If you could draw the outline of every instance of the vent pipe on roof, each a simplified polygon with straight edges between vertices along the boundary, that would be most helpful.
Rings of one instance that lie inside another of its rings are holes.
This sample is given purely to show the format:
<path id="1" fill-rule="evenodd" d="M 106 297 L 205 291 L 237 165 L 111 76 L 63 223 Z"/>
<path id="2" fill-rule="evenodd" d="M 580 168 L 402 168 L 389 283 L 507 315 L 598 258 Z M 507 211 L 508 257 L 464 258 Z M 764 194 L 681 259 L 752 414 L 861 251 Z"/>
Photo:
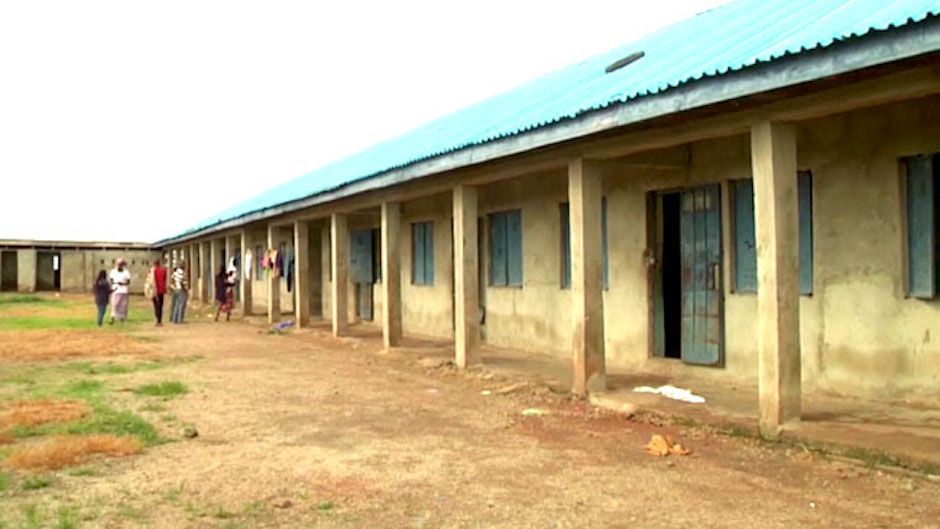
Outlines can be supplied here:
<path id="1" fill-rule="evenodd" d="M 645 56 L 645 52 L 639 51 L 640 52 L 635 52 L 612 63 L 605 68 L 605 73 L 610 73 L 614 71 L 618 70 L 634 62 Z"/>

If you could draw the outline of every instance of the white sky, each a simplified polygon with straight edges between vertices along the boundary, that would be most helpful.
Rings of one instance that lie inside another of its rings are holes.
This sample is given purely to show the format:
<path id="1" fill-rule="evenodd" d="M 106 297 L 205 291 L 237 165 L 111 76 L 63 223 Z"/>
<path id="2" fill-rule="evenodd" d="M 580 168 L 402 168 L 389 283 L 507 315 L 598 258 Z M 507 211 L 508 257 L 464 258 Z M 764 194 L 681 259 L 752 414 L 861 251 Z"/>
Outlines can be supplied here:
<path id="1" fill-rule="evenodd" d="M 657 2 L 586 0 L 556 2 L 520 0 L 336 2 L 138 1 L 15 1 L 0 2 L 0 238 L 71 240 L 152 241 L 171 236 L 223 209 L 289 179 L 545 73 L 625 43 L 669 23 L 723 3 L 728 0 L 664 0 Z"/>

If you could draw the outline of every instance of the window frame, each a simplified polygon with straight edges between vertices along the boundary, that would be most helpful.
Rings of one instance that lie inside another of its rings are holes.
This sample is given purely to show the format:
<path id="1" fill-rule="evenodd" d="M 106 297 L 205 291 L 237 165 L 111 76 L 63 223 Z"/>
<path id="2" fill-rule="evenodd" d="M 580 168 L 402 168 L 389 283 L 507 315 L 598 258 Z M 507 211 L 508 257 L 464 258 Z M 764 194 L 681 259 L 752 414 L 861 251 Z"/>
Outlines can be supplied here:
<path id="1" fill-rule="evenodd" d="M 434 237 L 434 222 L 429 220 L 411 223 L 411 254 L 412 258 L 411 269 L 411 284 L 417 286 L 433 286 L 435 278 Z M 428 265 L 430 260 L 430 268 Z"/>
<path id="2" fill-rule="evenodd" d="M 521 207 L 513 209 L 488 213 L 489 229 L 488 245 L 489 249 L 489 286 L 505 288 L 524 288 L 524 233 Z M 512 255 L 519 255 L 514 267 Z M 512 233 L 518 233 L 518 239 L 513 239 Z M 502 231 L 500 240 L 496 236 L 498 231 Z M 501 269 L 501 277 L 497 277 L 497 269 Z M 502 252 L 497 252 L 501 246 L 505 246 Z M 517 225 L 517 230 L 512 230 L 513 224 Z M 497 260 L 505 261 L 498 264 Z"/>

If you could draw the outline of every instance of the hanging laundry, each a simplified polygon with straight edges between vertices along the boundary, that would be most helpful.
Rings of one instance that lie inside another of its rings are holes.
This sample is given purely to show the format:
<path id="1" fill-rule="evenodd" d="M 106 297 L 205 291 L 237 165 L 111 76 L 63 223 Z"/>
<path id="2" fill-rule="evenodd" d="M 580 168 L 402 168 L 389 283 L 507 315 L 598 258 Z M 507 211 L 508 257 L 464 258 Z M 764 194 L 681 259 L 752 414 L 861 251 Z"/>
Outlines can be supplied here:
<path id="1" fill-rule="evenodd" d="M 287 288 L 288 292 L 292 292 L 293 284 L 294 272 L 294 268 L 295 258 L 292 250 L 288 252 L 288 256 L 287 275 L 286 274 L 287 282 Z"/>

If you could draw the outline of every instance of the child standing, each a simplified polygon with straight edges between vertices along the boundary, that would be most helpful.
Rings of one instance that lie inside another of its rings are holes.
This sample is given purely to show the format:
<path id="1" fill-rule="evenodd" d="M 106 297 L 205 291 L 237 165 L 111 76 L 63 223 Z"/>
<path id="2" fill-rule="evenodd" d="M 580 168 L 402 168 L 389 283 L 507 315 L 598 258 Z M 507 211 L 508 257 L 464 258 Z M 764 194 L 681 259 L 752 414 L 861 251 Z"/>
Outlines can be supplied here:
<path id="1" fill-rule="evenodd" d="M 102 326 L 107 307 L 109 303 L 109 299 L 111 292 L 111 286 L 108 280 L 106 270 L 100 270 L 93 286 L 93 290 L 95 297 L 95 301 L 97 308 L 97 326 Z"/>

